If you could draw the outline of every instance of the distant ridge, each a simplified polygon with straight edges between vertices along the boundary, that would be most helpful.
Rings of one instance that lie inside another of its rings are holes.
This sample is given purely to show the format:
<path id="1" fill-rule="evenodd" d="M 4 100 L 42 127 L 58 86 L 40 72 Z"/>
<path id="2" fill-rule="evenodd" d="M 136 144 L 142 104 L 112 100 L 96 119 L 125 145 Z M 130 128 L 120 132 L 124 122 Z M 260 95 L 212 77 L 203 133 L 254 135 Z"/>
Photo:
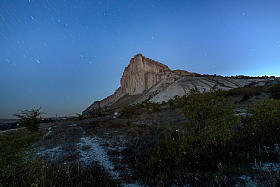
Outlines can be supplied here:
<path id="1" fill-rule="evenodd" d="M 88 115 L 93 110 L 99 108 L 105 109 L 122 107 L 123 105 L 137 103 L 148 99 L 153 102 L 160 102 L 167 101 L 177 95 L 181 96 L 186 94 L 191 89 L 195 87 L 202 91 L 209 91 L 216 83 L 220 89 L 227 90 L 239 87 L 242 87 L 251 83 L 262 85 L 269 81 L 276 81 L 277 78 L 264 76 L 265 77 L 250 77 L 241 75 L 233 77 L 225 77 L 213 75 L 202 75 L 197 73 L 193 73 L 183 70 L 170 70 L 169 67 L 157 61 L 145 57 L 139 53 L 132 58 L 128 66 L 126 66 L 119 84 L 122 85 L 111 95 L 100 101 L 96 101 L 81 113 L 84 115 Z"/>

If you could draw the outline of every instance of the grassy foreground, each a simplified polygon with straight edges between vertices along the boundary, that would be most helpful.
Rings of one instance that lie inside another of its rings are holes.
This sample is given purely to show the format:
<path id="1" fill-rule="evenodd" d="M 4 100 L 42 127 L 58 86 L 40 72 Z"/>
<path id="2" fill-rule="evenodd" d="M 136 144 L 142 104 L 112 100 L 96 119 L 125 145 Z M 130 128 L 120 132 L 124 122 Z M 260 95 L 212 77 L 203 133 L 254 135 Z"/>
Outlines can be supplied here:
<path id="1" fill-rule="evenodd" d="M 280 101 L 279 103 L 280 84 L 269 86 L 247 87 L 226 91 L 217 90 L 215 87 L 209 92 L 200 92 L 196 89 L 191 90 L 187 95 L 180 97 L 176 96 L 167 102 L 160 105 L 155 103 L 144 102 L 134 106 L 126 106 L 122 112 L 125 117 L 136 117 L 148 112 L 157 112 L 167 108 L 182 114 L 185 116 L 186 120 L 179 122 L 169 123 L 162 121 L 162 126 L 152 127 L 148 127 L 148 134 L 141 136 L 130 144 L 124 153 L 129 159 L 130 165 L 134 170 L 138 177 L 146 183 L 152 186 L 162 186 L 183 185 L 190 184 L 194 186 L 226 186 L 245 185 L 247 181 L 242 179 L 242 175 L 248 176 L 255 186 L 276 186 L 280 185 L 280 180 L 278 164 L 279 154 L 280 132 Z M 263 167 L 265 162 L 273 162 L 269 167 Z"/>
<path id="2" fill-rule="evenodd" d="M 0 135 L 0 186 L 64 186 L 117 186 L 117 184 L 99 164 L 95 162 L 89 167 L 85 168 L 79 167 L 78 163 L 74 162 L 66 165 L 54 165 L 50 162 L 46 162 L 43 158 L 34 158 L 29 156 L 28 152 L 33 151 L 29 149 L 32 144 L 42 138 L 44 134 L 40 132 L 32 133 L 22 128 L 5 135 Z"/>
<path id="3" fill-rule="evenodd" d="M 258 186 L 280 186 L 279 168 L 280 118 L 280 83 L 271 86 L 247 87 L 224 91 L 218 90 L 214 87 L 209 93 L 202 93 L 194 89 L 186 95 L 181 97 L 176 96 L 165 103 L 159 104 L 146 101 L 136 105 L 124 107 L 119 118 L 90 118 L 77 119 L 77 127 L 71 127 L 67 124 L 58 124 L 51 134 L 43 138 L 46 132 L 40 128 L 38 132 L 30 132 L 22 128 L 0 136 L 0 186 L 120 186 L 121 182 L 111 177 L 105 169 L 96 162 L 87 167 L 83 167 L 74 159 L 66 164 L 60 163 L 54 163 L 47 159 L 38 157 L 34 157 L 30 154 L 33 150 L 31 145 L 37 144 L 47 149 L 63 144 L 71 146 L 74 135 L 77 141 L 84 133 L 79 129 L 84 129 L 86 137 L 97 136 L 114 142 L 114 148 L 121 144 L 126 148 L 120 151 L 109 149 L 107 154 L 115 161 L 116 169 L 125 170 L 124 165 L 128 166 L 132 171 L 132 175 L 124 175 L 125 183 L 140 181 L 145 185 L 154 186 L 182 186 L 186 185 L 195 186 L 246 186 L 248 177 L 252 184 Z M 75 152 L 75 147 L 67 147 L 71 152 Z M 103 110 L 99 115 L 107 115 Z M 122 157 L 118 162 L 116 157 Z M 267 162 L 275 164 L 266 165 Z M 113 111 L 107 111 L 109 115 Z M 110 145 L 104 144 L 104 148 Z"/>

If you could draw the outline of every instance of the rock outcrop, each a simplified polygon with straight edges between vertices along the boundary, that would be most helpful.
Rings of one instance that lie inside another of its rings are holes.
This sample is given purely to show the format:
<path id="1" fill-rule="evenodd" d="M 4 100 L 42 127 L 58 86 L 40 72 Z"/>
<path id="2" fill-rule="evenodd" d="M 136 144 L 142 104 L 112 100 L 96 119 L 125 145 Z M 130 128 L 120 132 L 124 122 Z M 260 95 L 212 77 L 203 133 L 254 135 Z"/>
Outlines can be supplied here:
<path id="1" fill-rule="evenodd" d="M 97 101 L 95 102 L 83 112 L 83 115 L 88 114 L 92 109 L 99 108 L 105 108 L 111 105 L 119 99 L 127 94 L 132 95 L 138 95 L 142 94 L 164 78 L 176 76 L 181 76 L 181 74 L 192 75 L 192 74 L 186 71 L 179 70 L 172 71 L 165 65 L 161 63 L 145 57 L 141 54 L 137 54 L 130 60 L 130 64 L 124 69 L 123 75 L 120 81 L 120 87 L 111 95 L 101 101 Z M 176 71 L 179 73 L 177 75 Z"/>
<path id="2" fill-rule="evenodd" d="M 113 108 L 121 106 L 125 104 L 139 103 L 140 102 L 148 99 L 153 102 L 158 102 L 167 101 L 177 95 L 182 96 L 189 92 L 190 89 L 196 87 L 201 91 L 208 91 L 216 84 L 221 90 L 227 90 L 247 85 L 253 82 L 259 84 L 263 84 L 267 81 L 267 77 L 251 78 L 243 76 L 241 77 L 225 77 L 213 75 L 201 75 L 197 73 L 192 73 L 182 70 L 170 70 L 167 66 L 163 64 L 145 57 L 141 54 L 137 54 L 130 60 L 130 64 L 124 70 L 120 83 L 121 86 L 111 95 L 101 101 L 96 101 L 85 110 L 83 111 L 83 115 L 89 114 L 91 110 L 99 108 Z"/>
<path id="3" fill-rule="evenodd" d="M 129 66 L 125 68 L 123 75 L 121 79 L 121 88 L 124 89 L 124 92 L 129 94 L 130 95 L 134 95 L 141 94 L 146 90 L 147 90 L 164 78 L 169 77 L 172 72 L 168 67 L 168 66 L 162 64 L 156 61 L 144 57 L 140 54 L 133 56 L 135 57 L 131 59 Z"/>

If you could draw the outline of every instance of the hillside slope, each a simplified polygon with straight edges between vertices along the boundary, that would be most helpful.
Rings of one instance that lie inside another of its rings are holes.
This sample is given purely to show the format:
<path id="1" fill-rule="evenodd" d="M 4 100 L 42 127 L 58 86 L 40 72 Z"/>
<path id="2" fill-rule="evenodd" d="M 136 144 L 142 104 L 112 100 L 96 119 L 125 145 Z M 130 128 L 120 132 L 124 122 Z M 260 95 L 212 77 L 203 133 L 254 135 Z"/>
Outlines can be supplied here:
<path id="1" fill-rule="evenodd" d="M 139 103 L 147 99 L 151 101 L 160 103 L 168 100 L 176 95 L 181 96 L 186 94 L 193 88 L 197 87 L 201 91 L 208 91 L 216 84 L 220 90 L 227 90 L 251 84 L 262 85 L 269 81 L 274 81 L 276 77 L 248 77 L 244 76 L 226 77 L 211 75 L 201 75 L 197 73 L 193 73 L 183 70 L 170 70 L 167 66 L 163 64 L 145 57 L 141 54 L 137 54 L 131 59 L 129 64 L 125 69 L 122 77 L 120 81 L 121 86 L 115 91 L 115 93 L 100 101 L 96 101 L 83 111 L 83 115 L 89 115 L 92 110 L 101 108 L 104 109 L 112 109 L 119 108 L 126 105 Z"/>

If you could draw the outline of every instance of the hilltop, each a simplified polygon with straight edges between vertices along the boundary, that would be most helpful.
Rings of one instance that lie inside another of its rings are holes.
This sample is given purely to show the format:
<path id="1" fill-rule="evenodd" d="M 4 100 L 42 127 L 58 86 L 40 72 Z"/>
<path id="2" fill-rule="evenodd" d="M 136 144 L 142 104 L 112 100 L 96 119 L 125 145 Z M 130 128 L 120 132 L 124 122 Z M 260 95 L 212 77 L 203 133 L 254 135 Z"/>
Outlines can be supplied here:
<path id="1" fill-rule="evenodd" d="M 137 54 L 130 61 L 129 65 L 124 70 L 120 83 L 121 86 L 111 95 L 100 101 L 96 101 L 81 113 L 84 115 L 89 115 L 92 110 L 99 109 L 117 109 L 127 105 L 136 104 L 146 100 L 159 103 L 165 102 L 177 95 L 182 96 L 189 92 L 193 88 L 197 87 L 201 91 L 209 91 L 214 85 L 218 85 L 218 89 L 225 90 L 229 90 L 235 88 L 242 87 L 246 85 L 264 85 L 269 81 L 276 81 L 276 77 L 269 77 L 265 76 L 261 77 L 237 76 L 226 77 L 214 75 L 202 75 L 198 73 L 193 73 L 183 70 L 172 70 L 167 66 L 157 61 L 145 57 L 141 54 Z"/>

